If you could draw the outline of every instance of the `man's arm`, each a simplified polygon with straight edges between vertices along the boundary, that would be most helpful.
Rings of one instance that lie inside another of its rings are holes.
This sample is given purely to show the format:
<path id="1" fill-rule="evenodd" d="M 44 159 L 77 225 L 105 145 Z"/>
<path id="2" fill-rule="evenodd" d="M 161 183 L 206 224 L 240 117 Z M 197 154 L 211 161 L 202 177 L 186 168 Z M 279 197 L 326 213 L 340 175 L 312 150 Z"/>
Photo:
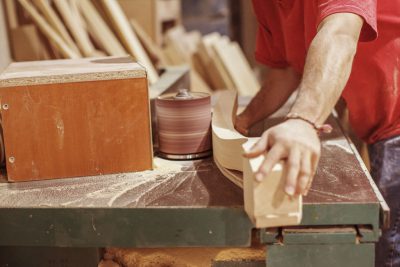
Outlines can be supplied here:
<path id="1" fill-rule="evenodd" d="M 320 25 L 318 31 L 309 49 L 303 74 L 299 87 L 299 93 L 290 113 L 295 113 L 299 116 L 318 125 L 326 120 L 342 92 L 350 75 L 352 64 L 364 19 L 355 14 L 349 13 L 339 13 L 328 16 Z M 316 170 L 320 155 L 320 141 L 314 127 L 309 123 L 300 119 L 289 119 L 284 122 L 267 130 L 259 141 L 245 156 L 255 157 L 267 151 L 265 160 L 256 176 L 257 180 L 262 180 L 271 170 L 275 164 L 281 160 L 286 160 L 286 184 L 285 191 L 290 195 L 307 193 Z"/>
<path id="2" fill-rule="evenodd" d="M 301 76 L 291 68 L 271 68 L 269 71 L 261 89 L 242 113 L 237 118 L 235 122 L 235 128 L 244 135 L 247 135 L 249 128 L 259 121 L 264 119 L 272 114 L 280 108 L 288 99 L 293 92 L 299 85 Z"/>

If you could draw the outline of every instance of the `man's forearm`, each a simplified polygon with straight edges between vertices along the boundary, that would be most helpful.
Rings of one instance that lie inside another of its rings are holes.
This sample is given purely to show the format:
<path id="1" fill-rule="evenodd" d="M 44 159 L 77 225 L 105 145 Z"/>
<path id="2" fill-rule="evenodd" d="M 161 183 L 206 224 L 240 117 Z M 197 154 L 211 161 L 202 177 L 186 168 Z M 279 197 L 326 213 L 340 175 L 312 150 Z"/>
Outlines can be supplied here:
<path id="1" fill-rule="evenodd" d="M 309 49 L 307 57 L 302 80 L 299 86 L 299 93 L 294 105 L 291 110 L 291 113 L 296 113 L 305 118 L 318 124 L 323 123 L 329 115 L 340 96 L 347 82 L 350 75 L 353 60 L 356 50 L 361 27 L 363 22 L 361 18 L 353 14 L 336 14 L 327 18 L 321 26 Z M 347 31 L 342 31 L 344 27 Z"/>
<path id="2" fill-rule="evenodd" d="M 243 113 L 237 118 L 244 120 L 245 127 L 249 127 L 261 120 L 264 119 L 279 109 L 283 105 L 298 86 L 300 81 L 300 75 L 294 72 L 294 70 L 290 68 L 284 69 L 271 69 L 268 74 L 262 88 L 252 100 Z"/>

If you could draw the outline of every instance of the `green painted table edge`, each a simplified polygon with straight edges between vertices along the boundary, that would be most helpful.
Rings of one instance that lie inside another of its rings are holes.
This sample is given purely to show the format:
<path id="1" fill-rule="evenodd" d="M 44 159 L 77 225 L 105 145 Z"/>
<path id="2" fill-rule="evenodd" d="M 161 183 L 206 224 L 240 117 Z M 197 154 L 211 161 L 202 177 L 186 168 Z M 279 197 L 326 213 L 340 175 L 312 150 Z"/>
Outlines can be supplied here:
<path id="1" fill-rule="evenodd" d="M 251 234 L 253 226 L 242 207 L 157 207 L 135 208 L 84 208 L 6 208 L 0 209 L 0 246 L 44 246 L 67 247 L 106 247 L 110 246 L 125 247 L 247 247 L 251 245 Z M 373 230 L 369 237 L 371 242 L 377 240 L 379 233 L 379 203 L 369 203 L 365 204 L 304 204 L 302 226 L 328 225 L 332 226 L 351 225 L 357 225 L 370 226 Z M 268 243 L 272 241 L 265 230 L 260 230 L 261 242 Z"/>

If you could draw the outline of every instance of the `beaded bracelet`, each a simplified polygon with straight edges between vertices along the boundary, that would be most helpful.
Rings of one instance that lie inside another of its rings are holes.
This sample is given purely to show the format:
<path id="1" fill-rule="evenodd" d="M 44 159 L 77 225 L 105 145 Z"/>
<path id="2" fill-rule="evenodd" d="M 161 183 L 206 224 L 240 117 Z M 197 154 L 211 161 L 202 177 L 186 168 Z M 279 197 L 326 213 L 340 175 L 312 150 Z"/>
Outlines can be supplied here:
<path id="1" fill-rule="evenodd" d="M 331 133 L 333 129 L 331 125 L 330 124 L 326 124 L 318 125 L 314 122 L 308 119 L 303 117 L 300 115 L 296 113 L 289 113 L 285 118 L 285 120 L 292 119 L 297 119 L 302 120 L 308 123 L 313 126 L 313 127 L 317 132 L 318 134 L 327 133 L 325 134 Z"/>

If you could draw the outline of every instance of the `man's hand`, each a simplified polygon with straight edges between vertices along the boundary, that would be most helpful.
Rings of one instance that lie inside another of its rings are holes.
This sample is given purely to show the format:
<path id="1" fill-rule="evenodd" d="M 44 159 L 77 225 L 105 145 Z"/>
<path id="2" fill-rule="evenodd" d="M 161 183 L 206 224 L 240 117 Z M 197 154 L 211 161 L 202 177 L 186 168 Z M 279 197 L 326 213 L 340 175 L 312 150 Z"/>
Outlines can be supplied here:
<path id="1" fill-rule="evenodd" d="M 256 174 L 256 180 L 261 181 L 265 178 L 279 161 L 285 160 L 286 176 L 284 178 L 286 181 L 285 190 L 288 195 L 292 195 L 299 194 L 306 195 L 311 186 L 312 180 L 316 170 L 320 156 L 320 141 L 316 131 L 310 123 L 297 119 L 290 119 L 282 123 L 265 131 L 258 143 L 256 143 L 252 149 L 245 154 L 246 157 L 252 158 L 260 155 L 266 153 L 265 160 Z"/>
<path id="2" fill-rule="evenodd" d="M 249 124 L 247 116 L 245 114 L 241 114 L 237 116 L 234 123 L 235 129 L 240 133 L 245 136 L 248 136 L 249 132 Z"/>

